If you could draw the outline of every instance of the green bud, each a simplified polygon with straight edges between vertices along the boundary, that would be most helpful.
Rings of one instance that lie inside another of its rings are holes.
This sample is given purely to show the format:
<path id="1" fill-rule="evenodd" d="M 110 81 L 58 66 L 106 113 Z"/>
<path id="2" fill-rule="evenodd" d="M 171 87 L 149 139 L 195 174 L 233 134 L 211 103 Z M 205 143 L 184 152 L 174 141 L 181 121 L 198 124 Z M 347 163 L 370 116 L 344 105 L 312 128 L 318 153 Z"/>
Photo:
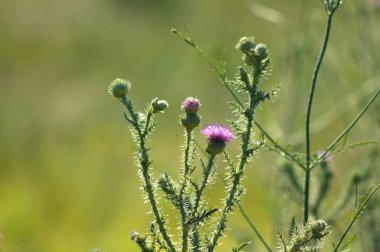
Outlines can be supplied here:
<path id="1" fill-rule="evenodd" d="M 206 151 L 208 153 L 211 155 L 215 155 L 219 154 L 223 152 L 226 146 L 226 143 L 224 141 L 220 141 L 210 140 L 208 143 L 208 145 Z"/>
<path id="2" fill-rule="evenodd" d="M 255 47 L 254 38 L 255 37 L 242 37 L 236 45 L 235 47 L 236 49 L 240 49 L 243 53 L 249 53 L 249 51 Z"/>
<path id="3" fill-rule="evenodd" d="M 124 98 L 128 92 L 130 88 L 131 85 L 130 82 L 124 79 L 117 78 L 111 83 L 108 89 L 108 93 L 112 95 L 117 98 Z"/>
<path id="4" fill-rule="evenodd" d="M 191 130 L 192 130 L 200 124 L 201 119 L 200 115 L 199 117 L 196 113 L 186 113 L 181 119 L 181 123 L 186 129 Z"/>
<path id="5" fill-rule="evenodd" d="M 249 82 L 249 80 L 248 75 L 246 71 L 243 67 L 239 67 L 239 72 L 240 80 L 245 82 Z"/>
<path id="6" fill-rule="evenodd" d="M 156 113 L 164 111 L 169 105 L 167 101 L 163 100 L 158 100 L 160 99 L 156 98 L 152 100 L 151 105 L 153 109 L 153 113 Z"/>
<path id="7" fill-rule="evenodd" d="M 258 43 L 260 44 L 257 44 L 254 50 L 255 54 L 256 55 L 262 60 L 267 58 L 269 55 L 269 51 L 266 45 L 262 43 Z"/>

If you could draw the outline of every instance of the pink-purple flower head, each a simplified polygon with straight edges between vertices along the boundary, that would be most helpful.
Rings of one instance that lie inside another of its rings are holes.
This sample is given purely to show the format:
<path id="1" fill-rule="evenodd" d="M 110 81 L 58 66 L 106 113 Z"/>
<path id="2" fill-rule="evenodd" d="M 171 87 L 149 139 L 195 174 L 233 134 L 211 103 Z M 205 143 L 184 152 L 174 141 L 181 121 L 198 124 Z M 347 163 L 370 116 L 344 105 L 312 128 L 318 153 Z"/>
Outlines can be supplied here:
<path id="1" fill-rule="evenodd" d="M 234 135 L 232 131 L 226 126 L 225 126 L 218 124 L 215 123 L 205 126 L 201 132 L 205 137 L 212 141 L 224 142 L 226 143 L 231 141 L 234 139 Z"/>
<path id="2" fill-rule="evenodd" d="M 200 132 L 209 140 L 206 152 L 214 156 L 224 151 L 226 144 L 234 139 L 234 135 L 231 130 L 227 127 L 219 124 L 210 124 L 203 128 L 204 129 Z"/>
<path id="3" fill-rule="evenodd" d="M 182 110 L 186 112 L 187 113 L 196 113 L 199 109 L 201 106 L 201 104 L 199 100 L 195 98 L 191 97 L 187 97 L 182 103 L 181 106 Z"/>

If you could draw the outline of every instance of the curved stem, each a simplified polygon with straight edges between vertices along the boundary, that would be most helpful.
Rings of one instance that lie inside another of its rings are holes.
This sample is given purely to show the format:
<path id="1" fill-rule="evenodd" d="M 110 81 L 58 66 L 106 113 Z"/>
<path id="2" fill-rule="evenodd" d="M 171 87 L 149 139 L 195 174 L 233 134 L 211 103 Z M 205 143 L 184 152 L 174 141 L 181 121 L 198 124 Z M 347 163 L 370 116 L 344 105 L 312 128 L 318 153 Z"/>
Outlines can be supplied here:
<path id="1" fill-rule="evenodd" d="M 311 145 L 310 136 L 310 121 L 314 94 L 317 82 L 317 79 L 322 62 L 326 51 L 331 29 L 332 20 L 333 14 L 328 14 L 327 24 L 324 39 L 320 53 L 317 62 L 315 66 L 313 75 L 312 79 L 312 83 L 309 96 L 306 117 L 306 125 L 305 123 L 306 128 L 305 133 L 306 131 L 306 173 L 305 178 L 304 201 L 304 224 L 306 224 L 308 220 L 309 214 L 309 200 L 310 180 L 310 176 L 311 168 L 310 170 L 311 158 L 311 153 L 310 149 Z"/>

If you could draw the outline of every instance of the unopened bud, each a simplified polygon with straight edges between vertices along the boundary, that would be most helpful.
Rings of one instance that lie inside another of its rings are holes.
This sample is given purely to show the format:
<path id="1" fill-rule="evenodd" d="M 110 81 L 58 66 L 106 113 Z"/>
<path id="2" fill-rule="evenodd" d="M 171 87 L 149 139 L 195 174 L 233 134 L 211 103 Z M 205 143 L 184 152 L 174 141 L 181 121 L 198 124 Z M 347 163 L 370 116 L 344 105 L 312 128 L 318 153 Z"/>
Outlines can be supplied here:
<path id="1" fill-rule="evenodd" d="M 255 37 L 242 37 L 236 45 L 235 47 L 236 49 L 240 49 L 243 53 L 247 53 L 252 49 L 255 47 L 254 38 Z"/>
<path id="2" fill-rule="evenodd" d="M 246 83 L 246 84 L 250 82 L 249 81 L 248 75 L 244 68 L 243 67 L 239 67 L 239 72 L 240 80 Z"/>
<path id="3" fill-rule="evenodd" d="M 130 82 L 124 79 L 117 78 L 111 83 L 108 89 L 108 93 L 116 97 L 117 98 L 124 98 L 128 92 L 130 88 L 131 85 Z"/>
<path id="4" fill-rule="evenodd" d="M 269 54 L 269 51 L 266 45 L 262 43 L 258 43 L 260 44 L 257 44 L 254 50 L 255 54 L 256 55 L 262 60 L 267 58 Z"/>
<path id="5" fill-rule="evenodd" d="M 165 110 L 169 105 L 167 101 L 165 100 L 159 100 L 158 98 L 154 98 L 156 99 L 152 100 L 151 105 L 153 109 L 153 113 L 157 113 Z"/>

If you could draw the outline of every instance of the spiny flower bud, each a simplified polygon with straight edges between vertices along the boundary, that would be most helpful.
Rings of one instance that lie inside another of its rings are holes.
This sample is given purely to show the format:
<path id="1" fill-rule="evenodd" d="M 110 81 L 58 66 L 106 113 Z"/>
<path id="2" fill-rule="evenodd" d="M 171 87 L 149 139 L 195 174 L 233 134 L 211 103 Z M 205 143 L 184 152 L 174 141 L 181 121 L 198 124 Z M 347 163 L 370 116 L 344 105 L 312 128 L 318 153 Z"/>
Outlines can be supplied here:
<path id="1" fill-rule="evenodd" d="M 108 93 L 116 97 L 117 98 L 124 98 L 128 92 L 130 88 L 131 85 L 130 82 L 124 79 L 117 78 L 111 83 L 108 89 Z"/>
<path id="2" fill-rule="evenodd" d="M 191 131 L 192 130 L 200 124 L 201 119 L 200 115 L 199 117 L 196 113 L 186 113 L 186 115 L 183 115 L 185 116 L 181 118 L 181 123 L 186 129 Z"/>
<path id="3" fill-rule="evenodd" d="M 236 45 L 235 47 L 236 49 L 240 49 L 243 53 L 249 53 L 249 51 L 255 47 L 254 38 L 255 37 L 242 37 Z"/>
<path id="4" fill-rule="evenodd" d="M 239 67 L 239 72 L 240 80 L 244 82 L 247 86 L 248 84 L 247 88 L 249 88 L 249 79 L 248 75 L 246 71 L 243 67 Z"/>
<path id="5" fill-rule="evenodd" d="M 196 113 L 199 109 L 201 106 L 201 104 L 199 100 L 195 98 L 191 97 L 187 97 L 182 103 L 181 106 L 182 110 L 186 112 L 187 113 Z"/>
<path id="6" fill-rule="evenodd" d="M 325 230 L 328 228 L 328 224 L 323 220 L 315 220 L 308 223 L 308 224 L 312 233 L 312 238 L 315 239 L 319 240 L 329 234 L 329 231 Z"/>
<path id="7" fill-rule="evenodd" d="M 153 113 L 157 113 L 162 111 L 166 109 L 169 105 L 167 101 L 163 100 L 158 100 L 160 99 L 156 98 L 152 100 L 151 105 L 153 109 Z"/>
<path id="8" fill-rule="evenodd" d="M 228 127 L 217 124 L 210 124 L 205 127 L 201 132 L 209 141 L 208 144 L 206 151 L 208 153 L 211 155 L 216 155 L 224 151 L 226 144 L 234 139 L 234 135 L 230 129 Z"/>
<path id="9" fill-rule="evenodd" d="M 255 54 L 262 60 L 267 58 L 269 54 L 269 51 L 266 45 L 262 43 L 258 43 L 260 44 L 257 44 L 254 50 Z"/>

